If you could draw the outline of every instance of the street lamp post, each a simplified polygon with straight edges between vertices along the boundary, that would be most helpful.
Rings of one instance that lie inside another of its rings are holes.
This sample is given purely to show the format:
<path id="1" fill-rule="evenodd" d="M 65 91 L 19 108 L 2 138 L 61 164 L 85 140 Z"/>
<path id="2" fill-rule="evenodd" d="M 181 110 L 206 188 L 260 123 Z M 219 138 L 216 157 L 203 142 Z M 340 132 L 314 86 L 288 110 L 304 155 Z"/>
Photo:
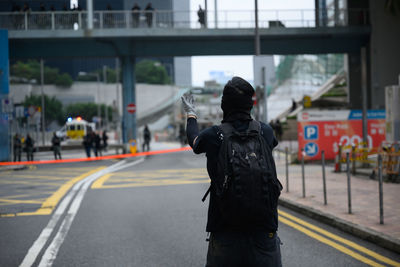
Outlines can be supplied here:
<path id="1" fill-rule="evenodd" d="M 258 0 L 255 0 L 255 55 L 258 56 L 260 55 L 260 39 L 258 23 Z"/>
<path id="2" fill-rule="evenodd" d="M 44 147 L 45 143 L 45 110 L 44 91 L 44 63 L 42 58 L 40 62 L 41 76 L 41 112 L 42 130 L 42 144 Z"/>
<path id="3" fill-rule="evenodd" d="M 100 102 L 100 77 L 99 73 L 94 74 L 96 75 L 97 83 L 97 103 L 98 101 L 97 106 L 97 115 L 99 130 L 101 127 L 101 119 Z"/>
<path id="4" fill-rule="evenodd" d="M 81 76 L 89 76 L 96 77 L 97 85 L 97 117 L 98 123 L 99 129 L 101 125 L 99 119 L 100 121 L 101 116 L 100 105 L 100 77 L 99 73 L 93 73 L 79 72 L 78 75 Z"/>

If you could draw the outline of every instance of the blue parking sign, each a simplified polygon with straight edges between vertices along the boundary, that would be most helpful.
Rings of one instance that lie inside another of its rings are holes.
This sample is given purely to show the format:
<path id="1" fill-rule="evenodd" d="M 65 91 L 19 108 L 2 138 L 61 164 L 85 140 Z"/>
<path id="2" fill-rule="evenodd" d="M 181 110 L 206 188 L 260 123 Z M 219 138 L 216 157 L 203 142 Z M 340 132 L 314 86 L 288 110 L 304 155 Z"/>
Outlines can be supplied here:
<path id="1" fill-rule="evenodd" d="M 304 152 L 305 152 L 307 156 L 312 157 L 317 155 L 319 150 L 318 144 L 310 142 L 312 143 L 307 143 L 304 148 Z"/>
<path id="2" fill-rule="evenodd" d="M 318 126 L 316 125 L 308 125 L 304 126 L 304 139 L 307 140 L 317 140 L 318 138 Z"/>

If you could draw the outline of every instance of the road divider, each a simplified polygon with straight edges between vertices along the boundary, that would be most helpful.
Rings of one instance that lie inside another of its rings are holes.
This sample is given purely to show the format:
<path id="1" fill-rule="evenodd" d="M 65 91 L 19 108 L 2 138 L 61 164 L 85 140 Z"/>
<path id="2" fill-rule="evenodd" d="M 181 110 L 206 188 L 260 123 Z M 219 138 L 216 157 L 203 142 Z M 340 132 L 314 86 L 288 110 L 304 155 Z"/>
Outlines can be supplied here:
<path id="1" fill-rule="evenodd" d="M 110 155 L 97 157 L 83 158 L 64 159 L 60 160 L 41 160 L 33 161 L 13 162 L 0 162 L 0 166 L 26 165 L 50 164 L 61 163 L 69 163 L 80 162 L 95 161 L 104 160 L 117 159 L 121 159 L 133 157 L 140 157 L 154 155 L 165 154 L 191 150 L 191 147 L 185 147 L 173 149 L 159 150 L 145 152 L 141 152 L 133 154 L 129 153 L 128 154 Z"/>

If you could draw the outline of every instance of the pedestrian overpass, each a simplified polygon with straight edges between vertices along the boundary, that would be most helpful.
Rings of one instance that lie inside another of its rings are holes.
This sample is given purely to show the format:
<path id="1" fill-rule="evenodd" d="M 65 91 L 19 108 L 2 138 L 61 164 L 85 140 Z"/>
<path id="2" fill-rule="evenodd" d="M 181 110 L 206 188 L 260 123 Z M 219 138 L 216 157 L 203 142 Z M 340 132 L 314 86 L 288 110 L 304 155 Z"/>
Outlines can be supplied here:
<path id="1" fill-rule="evenodd" d="M 133 23 L 133 11 L 94 11 L 93 16 L 93 27 L 89 27 L 87 11 L 54 12 L 0 13 L 0 27 L 9 29 L 10 59 L 41 58 L 102 57 L 119 57 L 122 63 L 123 79 L 123 107 L 135 102 L 135 80 L 134 69 L 135 57 L 192 56 L 219 55 L 255 55 L 255 44 L 259 39 L 260 54 L 312 54 L 335 53 L 360 53 L 360 49 L 368 44 L 371 30 L 366 19 L 366 10 L 338 10 L 333 17 L 326 16 L 326 20 L 322 22 L 315 20 L 315 14 L 324 11 L 314 10 L 291 10 L 290 16 L 284 11 L 268 10 L 259 12 L 258 28 L 255 28 L 254 11 L 245 12 L 240 16 L 234 11 L 225 11 L 225 16 L 213 21 L 209 21 L 205 27 L 199 27 L 195 15 L 188 21 L 179 20 L 180 14 L 173 11 L 154 11 L 151 25 Z M 124 143 L 131 139 L 136 139 L 136 115 L 127 113 L 124 108 L 122 127 Z"/>

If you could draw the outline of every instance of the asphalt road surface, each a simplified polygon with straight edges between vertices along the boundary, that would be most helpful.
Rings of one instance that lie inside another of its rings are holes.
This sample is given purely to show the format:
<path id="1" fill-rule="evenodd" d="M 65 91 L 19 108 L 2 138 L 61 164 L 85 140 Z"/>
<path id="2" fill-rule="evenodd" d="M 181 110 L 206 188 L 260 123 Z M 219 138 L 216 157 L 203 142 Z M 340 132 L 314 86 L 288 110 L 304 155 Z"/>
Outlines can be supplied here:
<path id="1" fill-rule="evenodd" d="M 25 170 L 0 172 L 0 266 L 205 266 L 207 247 L 205 228 L 208 204 L 200 201 L 208 186 L 208 178 L 205 168 L 205 157 L 187 151 L 175 153 L 116 161 L 101 161 L 33 166 Z M 354 237 L 288 210 L 280 207 L 280 224 L 278 233 L 282 241 L 281 249 L 284 266 L 400 266 L 400 256 L 396 254 Z"/>

